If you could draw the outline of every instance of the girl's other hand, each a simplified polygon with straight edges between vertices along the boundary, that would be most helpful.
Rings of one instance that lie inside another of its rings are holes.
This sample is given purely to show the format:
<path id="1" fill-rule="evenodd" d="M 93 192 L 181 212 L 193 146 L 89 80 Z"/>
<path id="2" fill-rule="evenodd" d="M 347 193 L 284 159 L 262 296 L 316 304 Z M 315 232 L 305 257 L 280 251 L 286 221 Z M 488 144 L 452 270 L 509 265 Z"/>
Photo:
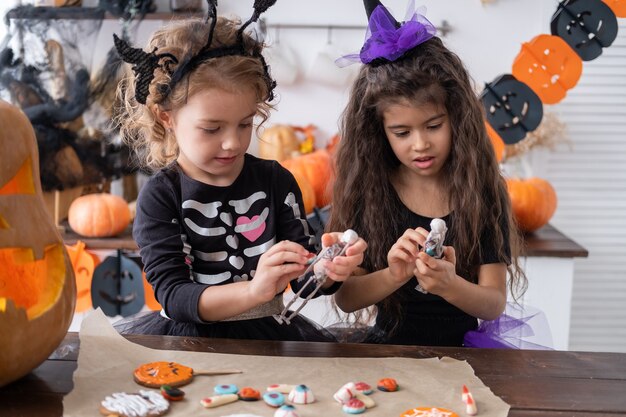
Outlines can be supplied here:
<path id="1" fill-rule="evenodd" d="M 341 256 L 337 256 L 331 261 L 326 260 L 320 262 L 313 267 L 317 273 L 317 268 L 324 268 L 327 276 L 333 280 L 342 282 L 349 278 L 357 267 L 363 262 L 364 252 L 367 248 L 367 244 L 361 237 L 356 242 L 346 249 L 345 253 Z M 340 241 L 342 236 L 340 232 L 323 233 L 322 240 L 322 247 L 326 248 Z"/>
<path id="2" fill-rule="evenodd" d="M 388 259 L 389 271 L 395 282 L 402 284 L 407 281 L 412 277 L 416 266 L 415 262 L 419 253 L 419 249 L 424 243 L 429 233 L 421 227 L 416 229 L 407 229 L 391 248 L 387 257 Z"/>
<path id="3" fill-rule="evenodd" d="M 413 272 L 418 279 L 421 286 L 430 293 L 442 296 L 449 290 L 457 278 L 456 271 L 456 257 L 454 248 L 450 246 L 443 246 L 443 255 L 441 259 L 437 259 L 430 256 L 424 252 L 420 252 L 417 257 L 414 264 L 415 268 Z"/>
<path id="4" fill-rule="evenodd" d="M 310 256 L 309 252 L 299 244 L 289 241 L 283 241 L 274 245 L 260 257 L 254 277 L 250 282 L 249 289 L 253 295 L 259 300 L 259 303 L 267 302 L 271 300 L 278 294 L 284 291 L 290 281 L 302 274 L 306 268 L 306 263 Z"/>

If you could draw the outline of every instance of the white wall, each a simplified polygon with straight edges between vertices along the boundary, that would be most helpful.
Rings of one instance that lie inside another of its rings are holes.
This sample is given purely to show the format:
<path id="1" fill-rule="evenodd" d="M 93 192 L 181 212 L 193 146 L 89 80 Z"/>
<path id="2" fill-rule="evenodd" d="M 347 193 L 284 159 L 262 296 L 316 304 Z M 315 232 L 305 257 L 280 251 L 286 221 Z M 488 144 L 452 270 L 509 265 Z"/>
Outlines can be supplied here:
<path id="1" fill-rule="evenodd" d="M 521 42 L 529 40 L 537 34 L 550 32 L 546 23 L 554 10 L 554 3 L 538 0 L 497 0 L 485 6 L 480 0 L 424 0 L 416 3 L 427 6 L 427 16 L 436 26 L 446 19 L 453 30 L 444 41 L 464 60 L 480 91 L 484 82 L 490 81 L 498 75 L 509 72 L 512 62 L 520 47 Z M 294 85 L 278 85 L 279 103 L 269 122 L 304 125 L 311 123 L 319 127 L 318 144 L 322 145 L 336 132 L 341 112 L 346 103 L 348 86 L 332 87 L 309 81 L 306 75 L 312 66 L 318 53 L 327 47 L 328 30 L 324 27 L 320 29 L 268 29 L 268 42 L 276 48 L 276 36 L 279 40 L 278 47 L 294 49 L 301 74 Z M 363 43 L 366 19 L 361 0 L 281 0 L 264 15 L 269 25 L 294 23 L 322 25 L 358 25 L 364 28 L 356 30 L 335 30 L 331 32 L 332 47 L 338 56 L 342 53 L 357 52 Z M 93 68 L 98 68 L 111 44 L 112 33 L 119 30 L 118 22 L 113 20 L 104 22 L 95 51 Z M 219 14 L 232 14 L 248 18 L 253 0 L 221 0 L 219 4 Z M 136 45 L 144 45 L 151 31 L 161 25 L 160 21 L 145 21 L 141 26 L 136 39 Z M 398 20 L 404 20 L 406 0 L 388 0 L 384 3 L 392 10 Z M 159 11 L 168 11 L 168 0 L 157 0 Z M 3 0 L 0 4 L 0 15 L 10 6 L 11 0 Z M 94 6 L 98 0 L 83 0 L 83 6 Z M 343 71 L 356 70 L 356 65 Z M 2 26 L 0 36 L 5 31 Z M 255 145 L 250 151 L 255 152 Z"/>
<path id="2" fill-rule="evenodd" d="M 549 27 L 544 26 L 545 14 L 552 15 L 554 3 L 537 0 L 518 1 L 510 0 L 497 0 L 491 4 L 483 6 L 480 0 L 422 0 L 415 3 L 427 6 L 427 16 L 437 27 L 445 18 L 453 29 L 445 39 L 446 44 L 464 60 L 480 90 L 484 82 L 490 81 L 498 75 L 511 71 L 511 65 L 520 48 L 520 44 L 541 33 L 549 33 Z M 278 86 L 280 101 L 270 121 L 275 123 L 314 124 L 320 128 L 318 139 L 323 142 L 337 131 L 338 119 L 346 102 L 348 86 L 334 88 L 307 81 L 306 77 L 302 76 L 297 84 L 290 86 Z M 366 18 L 361 0 L 320 0 L 314 1 L 292 0 L 281 0 L 267 12 L 266 19 L 269 24 L 292 23 L 309 23 L 323 25 L 366 25 Z M 327 29 L 306 30 L 280 29 L 279 42 L 295 49 L 304 74 L 311 67 L 318 52 L 326 46 L 328 36 Z M 364 30 L 334 30 L 331 34 L 333 43 L 337 49 L 347 52 L 357 52 L 361 47 L 365 34 Z M 248 17 L 251 1 L 220 1 L 220 11 Z M 403 0 L 388 0 L 384 3 L 391 9 L 398 20 L 403 20 L 407 1 Z M 276 35 L 276 30 L 269 29 L 270 43 Z"/>

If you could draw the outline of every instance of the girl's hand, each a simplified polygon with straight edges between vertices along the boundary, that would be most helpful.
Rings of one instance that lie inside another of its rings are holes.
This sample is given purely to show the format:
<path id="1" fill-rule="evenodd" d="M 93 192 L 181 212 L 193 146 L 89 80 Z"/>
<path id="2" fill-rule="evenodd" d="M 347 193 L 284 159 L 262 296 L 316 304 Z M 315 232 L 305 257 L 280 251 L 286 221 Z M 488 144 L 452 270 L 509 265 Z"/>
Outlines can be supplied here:
<path id="1" fill-rule="evenodd" d="M 367 247 L 367 243 L 360 237 L 355 243 L 348 247 L 343 255 L 335 257 L 331 262 L 327 260 L 318 262 L 314 267 L 314 271 L 317 273 L 319 269 L 324 269 L 327 277 L 335 281 L 339 281 L 343 282 L 351 276 L 353 272 L 363 261 L 363 254 Z M 323 248 L 333 245 L 341 240 L 342 233 L 337 232 L 323 234 L 322 239 L 322 244 Z"/>
<path id="2" fill-rule="evenodd" d="M 250 282 L 249 289 L 253 296 L 259 300 L 259 304 L 272 300 L 279 293 L 283 292 L 290 281 L 303 273 L 306 268 L 306 263 L 310 256 L 309 252 L 300 245 L 294 242 L 288 241 L 283 241 L 274 245 L 260 257 L 254 277 Z"/>
<path id="3" fill-rule="evenodd" d="M 449 246 L 443 246 L 443 255 L 441 259 L 437 259 L 430 256 L 424 252 L 420 252 L 417 257 L 414 264 L 415 268 L 413 272 L 422 287 L 430 293 L 442 296 L 449 290 L 457 278 L 456 271 L 456 258 L 454 248 Z"/>
<path id="4" fill-rule="evenodd" d="M 388 259 L 389 271 L 396 283 L 403 283 L 407 281 L 413 276 L 416 265 L 415 263 L 419 253 L 419 249 L 424 243 L 429 233 L 421 227 L 416 229 L 407 229 L 391 248 L 387 257 Z"/>

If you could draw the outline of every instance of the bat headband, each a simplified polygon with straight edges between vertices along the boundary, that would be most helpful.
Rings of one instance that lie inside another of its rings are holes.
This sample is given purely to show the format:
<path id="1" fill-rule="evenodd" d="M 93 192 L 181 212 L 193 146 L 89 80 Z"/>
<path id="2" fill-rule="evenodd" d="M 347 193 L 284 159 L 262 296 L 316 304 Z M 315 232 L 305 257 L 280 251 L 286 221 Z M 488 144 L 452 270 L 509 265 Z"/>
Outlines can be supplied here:
<path id="1" fill-rule="evenodd" d="M 136 101 L 144 105 L 149 94 L 149 87 L 154 77 L 154 72 L 158 67 L 170 75 L 170 82 L 166 85 L 160 86 L 162 95 L 161 102 L 165 100 L 176 85 L 187 74 L 194 70 L 202 63 L 214 58 L 229 56 L 245 56 L 259 59 L 264 69 L 264 77 L 269 91 L 268 102 L 274 99 L 273 91 L 277 84 L 270 76 L 268 66 L 258 47 L 246 50 L 244 43 L 244 31 L 252 23 L 257 21 L 262 13 L 275 4 L 277 0 L 255 0 L 252 15 L 246 22 L 242 24 L 237 33 L 235 44 L 211 48 L 212 41 L 216 23 L 217 13 L 217 0 L 207 0 L 208 8 L 206 23 L 210 25 L 207 43 L 197 54 L 181 61 L 174 71 L 171 66 L 179 63 L 179 59 L 170 53 L 157 54 L 156 48 L 151 52 L 146 52 L 140 48 L 133 48 L 124 40 L 114 35 L 115 46 L 122 60 L 133 65 L 132 68 L 136 76 L 135 95 Z"/>
<path id="2" fill-rule="evenodd" d="M 341 57 L 335 62 L 340 66 L 346 66 L 356 62 L 373 65 L 378 65 L 398 60 L 413 50 L 419 45 L 434 37 L 436 33 L 436 27 L 422 14 L 424 7 L 417 11 L 413 0 L 408 5 L 405 21 L 401 23 L 396 20 L 379 0 L 364 0 L 364 5 L 368 18 L 368 28 L 366 34 L 366 39 L 359 54 L 352 54 Z"/>

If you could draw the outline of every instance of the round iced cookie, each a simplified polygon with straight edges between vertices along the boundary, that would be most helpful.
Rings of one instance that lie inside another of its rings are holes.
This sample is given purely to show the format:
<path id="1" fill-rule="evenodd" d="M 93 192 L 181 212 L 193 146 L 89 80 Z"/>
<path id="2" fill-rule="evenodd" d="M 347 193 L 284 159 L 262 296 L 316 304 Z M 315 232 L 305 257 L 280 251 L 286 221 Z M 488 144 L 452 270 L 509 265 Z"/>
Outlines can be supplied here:
<path id="1" fill-rule="evenodd" d="M 350 414 L 360 414 L 365 412 L 366 408 L 365 404 L 360 400 L 356 398 L 352 398 L 343 404 L 342 409 L 345 413 Z"/>
<path id="2" fill-rule="evenodd" d="M 167 385 L 163 385 L 160 387 L 160 391 L 164 398 L 165 398 L 170 401 L 179 401 L 183 399 L 185 395 L 184 391 L 178 388 Z"/>
<path id="3" fill-rule="evenodd" d="M 261 399 L 261 396 L 259 391 L 253 388 L 249 387 L 243 387 L 238 393 L 240 399 L 244 401 L 256 401 Z"/>
<path id="4" fill-rule="evenodd" d="M 100 413 L 106 416 L 114 415 L 121 417 L 154 417 L 163 415 L 169 410 L 169 402 L 159 393 L 155 391 L 144 390 L 140 390 L 139 393 L 132 393 L 118 392 L 106 397 L 100 404 Z"/>
<path id="5" fill-rule="evenodd" d="M 447 409 L 435 407 L 418 407 L 406 411 L 399 416 L 402 417 L 460 417 L 455 413 Z"/>
<path id="6" fill-rule="evenodd" d="M 219 384 L 214 387 L 214 393 L 219 395 L 232 394 L 237 394 L 239 390 L 237 386 L 233 384 Z"/>
<path id="7" fill-rule="evenodd" d="M 285 404 L 286 405 L 282 405 L 274 414 L 274 417 L 299 417 L 298 413 L 295 411 L 296 409 L 294 406 Z"/>
<path id="8" fill-rule="evenodd" d="M 193 380 L 193 369 L 175 362 L 158 361 L 158 362 L 145 363 L 136 368 L 133 373 L 134 379 L 138 384 L 153 388 L 159 388 L 163 385 L 168 385 L 174 387 L 185 385 Z"/>
<path id="9" fill-rule="evenodd" d="M 285 398 L 283 394 L 279 392 L 274 391 L 270 391 L 263 394 L 262 398 L 265 403 L 272 407 L 279 407 L 285 403 Z"/>
<path id="10" fill-rule="evenodd" d="M 364 382 L 357 382 L 355 385 L 355 389 L 360 392 L 366 395 L 370 395 L 373 391 L 372 387 L 368 384 Z"/>
<path id="11" fill-rule="evenodd" d="M 377 386 L 378 390 L 385 392 L 394 392 L 398 390 L 398 385 L 395 379 L 391 378 L 384 378 L 380 380 L 379 379 Z"/>
<path id="12" fill-rule="evenodd" d="M 306 385 L 301 384 L 294 387 L 289 394 L 288 398 L 292 403 L 297 404 L 309 404 L 315 402 L 315 397 L 313 393 Z"/>

